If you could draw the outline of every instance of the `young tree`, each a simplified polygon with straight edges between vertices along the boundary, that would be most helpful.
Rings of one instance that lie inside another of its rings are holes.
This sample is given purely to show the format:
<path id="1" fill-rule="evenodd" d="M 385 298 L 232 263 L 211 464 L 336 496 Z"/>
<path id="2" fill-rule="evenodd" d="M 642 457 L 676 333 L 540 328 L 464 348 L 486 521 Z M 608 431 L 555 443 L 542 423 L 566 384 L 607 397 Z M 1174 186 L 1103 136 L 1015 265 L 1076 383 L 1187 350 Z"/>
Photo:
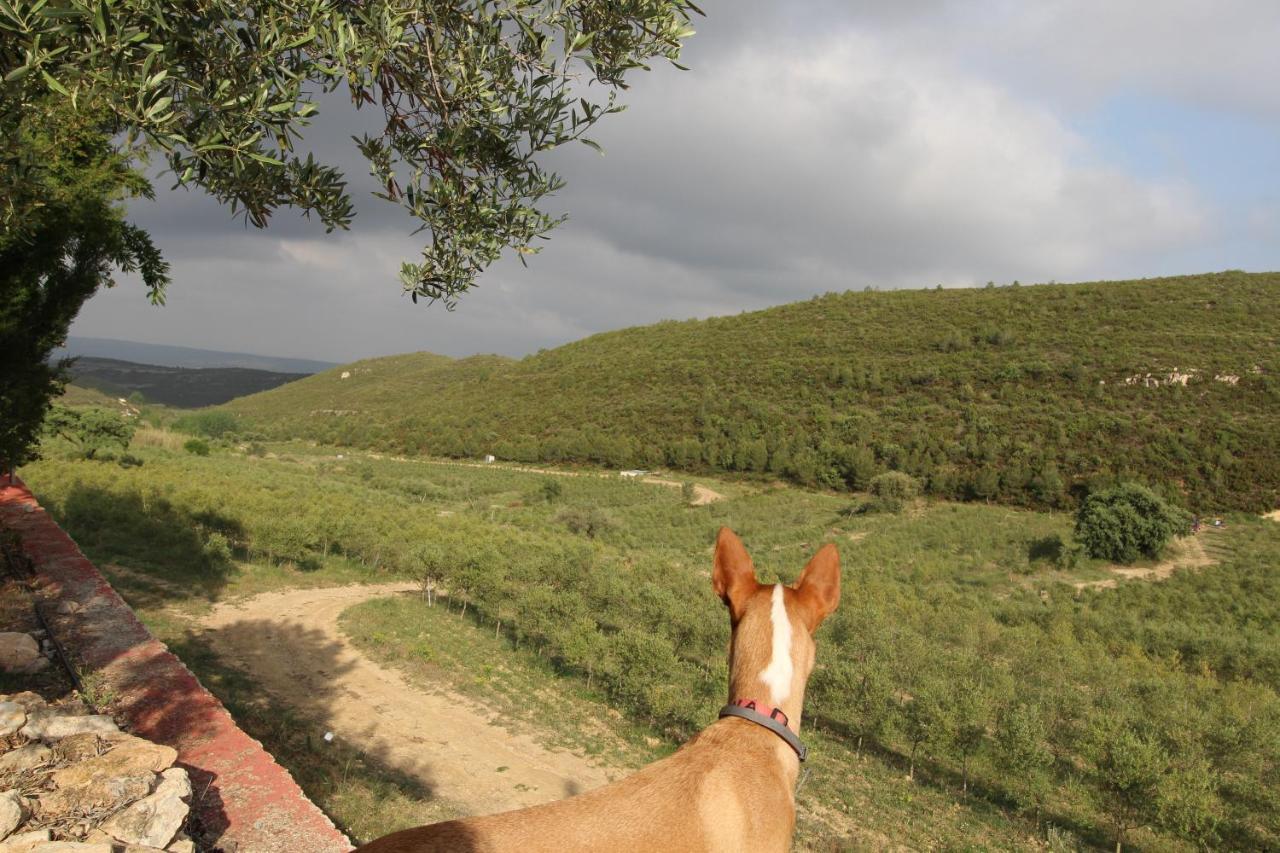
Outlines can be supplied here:
<path id="1" fill-rule="evenodd" d="M 989 693 L 982 685 L 971 679 L 959 678 L 949 683 L 949 698 L 942 708 L 946 746 L 949 752 L 960 760 L 962 780 L 962 794 L 967 796 L 968 790 L 970 760 L 986 741 L 988 725 L 992 715 L 992 705 Z"/>
<path id="2" fill-rule="evenodd" d="M 1110 819 L 1116 843 L 1116 853 L 1120 853 L 1130 831 L 1155 822 L 1163 778 L 1169 767 L 1169 757 L 1156 738 L 1127 721 L 1115 719 L 1110 711 L 1100 711 L 1091 720 L 1088 735 L 1093 787 L 1098 799 L 1097 805 Z"/>
<path id="3" fill-rule="evenodd" d="M 1017 701 L 1002 708 L 997 717 L 995 731 L 995 755 L 1006 779 L 1009 791 L 1020 807 L 1033 809 L 1036 823 L 1039 824 L 1041 811 L 1051 788 L 1051 774 L 1054 757 L 1048 746 L 1043 711 L 1030 701 Z"/>

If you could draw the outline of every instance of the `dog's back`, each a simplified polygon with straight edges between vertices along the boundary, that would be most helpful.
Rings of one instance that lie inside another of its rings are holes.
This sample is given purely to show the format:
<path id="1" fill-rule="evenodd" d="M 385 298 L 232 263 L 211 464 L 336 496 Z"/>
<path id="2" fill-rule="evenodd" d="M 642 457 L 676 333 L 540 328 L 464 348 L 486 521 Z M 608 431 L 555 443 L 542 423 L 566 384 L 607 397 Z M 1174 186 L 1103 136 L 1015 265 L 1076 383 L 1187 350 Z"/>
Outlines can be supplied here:
<path id="1" fill-rule="evenodd" d="M 505 813 L 449 821 L 395 833 L 359 849 L 361 853 L 433 853 L 440 850 L 461 853 L 561 853 L 565 851 L 727 851 L 788 849 L 795 819 L 790 790 L 794 781 L 786 778 L 776 752 L 787 748 L 771 734 L 743 720 L 725 719 L 705 730 L 672 756 L 650 765 L 630 777 L 566 800 Z"/>

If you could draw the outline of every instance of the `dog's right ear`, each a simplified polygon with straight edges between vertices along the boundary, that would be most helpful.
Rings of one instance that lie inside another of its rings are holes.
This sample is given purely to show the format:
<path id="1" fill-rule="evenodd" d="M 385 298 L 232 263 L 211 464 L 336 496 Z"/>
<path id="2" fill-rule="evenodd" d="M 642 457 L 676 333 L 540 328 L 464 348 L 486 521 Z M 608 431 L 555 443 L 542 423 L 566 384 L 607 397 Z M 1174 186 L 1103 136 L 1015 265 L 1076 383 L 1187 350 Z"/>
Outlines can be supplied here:
<path id="1" fill-rule="evenodd" d="M 727 527 L 722 527 L 718 535 L 712 577 L 713 589 L 729 608 L 732 622 L 736 624 L 743 614 L 747 602 L 758 589 L 754 566 L 742 542 L 736 534 Z"/>

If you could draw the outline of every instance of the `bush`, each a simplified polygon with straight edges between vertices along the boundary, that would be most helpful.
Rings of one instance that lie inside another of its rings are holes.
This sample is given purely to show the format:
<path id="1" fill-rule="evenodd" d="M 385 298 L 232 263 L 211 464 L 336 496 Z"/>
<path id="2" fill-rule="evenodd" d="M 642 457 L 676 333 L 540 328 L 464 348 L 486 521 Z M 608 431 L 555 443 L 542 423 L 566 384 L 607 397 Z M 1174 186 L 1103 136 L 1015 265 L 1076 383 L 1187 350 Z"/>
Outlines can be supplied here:
<path id="1" fill-rule="evenodd" d="M 915 478 L 903 472 L 891 471 L 872 478 L 869 484 L 869 492 L 878 498 L 893 501 L 904 502 L 917 496 L 920 492 L 920 484 Z"/>
<path id="2" fill-rule="evenodd" d="M 215 439 L 239 431 L 239 424 L 237 418 L 230 412 L 216 411 L 198 412 L 179 418 L 174 424 L 175 428 L 186 433 Z"/>
<path id="3" fill-rule="evenodd" d="M 208 456 L 210 452 L 210 445 L 205 441 L 198 438 L 192 438 L 184 443 L 183 448 L 189 453 L 199 456 Z"/>
<path id="4" fill-rule="evenodd" d="M 219 565 L 230 563 L 233 556 L 233 550 L 230 540 L 222 533 L 218 531 L 211 531 L 203 543 L 202 550 L 203 554 L 212 562 Z"/>
<path id="5" fill-rule="evenodd" d="M 549 478 L 541 482 L 540 491 L 544 499 L 548 502 L 553 502 L 560 498 L 563 492 L 563 488 L 562 483 L 555 479 Z"/>
<path id="6" fill-rule="evenodd" d="M 1146 487 L 1133 483 L 1123 483 L 1118 486 L 1088 495 L 1077 513 L 1075 537 L 1091 557 L 1129 564 L 1142 556 L 1156 557 L 1167 542 L 1174 535 L 1186 533 L 1189 527 L 1189 517 L 1181 510 L 1171 506 Z"/>
<path id="7" fill-rule="evenodd" d="M 585 534 L 590 538 L 594 538 L 598 535 L 612 529 L 616 526 L 612 518 L 598 508 L 571 507 L 564 510 L 557 516 L 557 520 L 565 524 L 570 531 L 576 534 Z"/>

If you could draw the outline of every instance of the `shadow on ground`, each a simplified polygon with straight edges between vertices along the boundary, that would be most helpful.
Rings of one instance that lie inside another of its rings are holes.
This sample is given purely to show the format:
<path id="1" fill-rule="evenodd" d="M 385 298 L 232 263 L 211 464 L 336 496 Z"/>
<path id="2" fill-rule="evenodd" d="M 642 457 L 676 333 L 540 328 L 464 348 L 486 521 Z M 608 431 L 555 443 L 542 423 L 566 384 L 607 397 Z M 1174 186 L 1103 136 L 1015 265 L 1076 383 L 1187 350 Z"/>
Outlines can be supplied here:
<path id="1" fill-rule="evenodd" d="M 273 660 L 286 659 L 295 663 L 291 672 L 296 688 L 287 696 L 271 695 L 245 670 L 229 664 L 214 652 L 209 630 L 189 630 L 180 640 L 169 639 L 169 646 L 198 676 L 205 686 L 224 703 L 242 729 L 257 740 L 289 771 L 312 799 L 332 816 L 367 813 L 372 822 L 368 827 L 353 819 L 336 822 L 358 843 L 383 833 L 451 817 L 456 813 L 450 804 L 439 799 L 429 773 L 420 771 L 412 775 L 396 771 L 386 749 L 373 735 L 377 726 L 377 709 L 370 707 L 366 731 L 344 732 L 328 740 L 321 721 L 331 718 L 333 707 L 339 696 L 338 680 L 353 667 L 349 652 L 321 631 L 265 620 L 245 620 L 217 629 L 222 643 L 233 642 L 238 649 L 271 644 Z M 390 826 L 384 809 L 379 820 L 373 821 L 373 810 L 393 800 L 404 803 Z M 238 663 L 250 669 L 255 665 L 251 655 Z"/>
<path id="2" fill-rule="evenodd" d="M 117 492 L 77 484 L 63 500 L 49 502 L 45 508 L 96 564 L 110 569 L 118 563 L 149 596 L 159 600 L 179 600 L 195 597 L 214 600 L 236 569 L 231 560 L 231 544 L 242 541 L 245 533 L 238 521 L 212 512 L 193 514 L 173 505 L 161 495 L 145 495 L 135 490 Z"/>

